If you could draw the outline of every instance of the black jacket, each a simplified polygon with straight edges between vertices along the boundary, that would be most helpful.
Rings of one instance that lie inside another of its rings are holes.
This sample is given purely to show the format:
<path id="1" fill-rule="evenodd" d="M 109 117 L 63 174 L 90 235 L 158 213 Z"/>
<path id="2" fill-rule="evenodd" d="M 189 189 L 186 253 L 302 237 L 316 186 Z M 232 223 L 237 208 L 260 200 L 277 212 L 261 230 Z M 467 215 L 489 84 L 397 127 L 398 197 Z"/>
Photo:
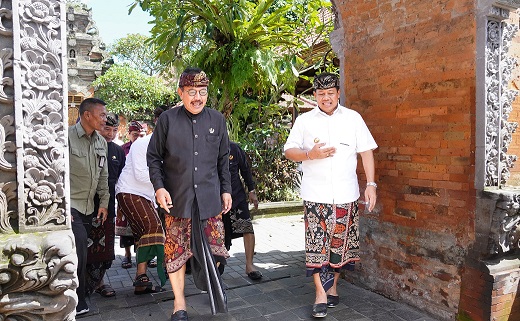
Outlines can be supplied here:
<path id="1" fill-rule="evenodd" d="M 255 189 L 256 185 L 253 179 L 251 170 L 248 161 L 246 154 L 236 142 L 230 142 L 230 148 L 229 163 L 231 179 L 232 193 L 232 207 L 235 208 L 243 201 L 247 200 L 247 196 L 241 179 L 241 176 L 249 192 Z"/>
<path id="2" fill-rule="evenodd" d="M 222 211 L 221 193 L 232 193 L 229 169 L 229 140 L 225 120 L 221 113 L 212 109 L 204 108 L 201 113 L 194 115 L 181 106 L 162 113 L 157 122 L 148 147 L 147 156 L 150 178 L 155 190 L 163 187 L 169 192 L 172 199 L 173 206 L 170 210 L 170 214 L 176 217 L 191 218 L 193 202 L 196 198 L 201 220 L 218 215 Z"/>

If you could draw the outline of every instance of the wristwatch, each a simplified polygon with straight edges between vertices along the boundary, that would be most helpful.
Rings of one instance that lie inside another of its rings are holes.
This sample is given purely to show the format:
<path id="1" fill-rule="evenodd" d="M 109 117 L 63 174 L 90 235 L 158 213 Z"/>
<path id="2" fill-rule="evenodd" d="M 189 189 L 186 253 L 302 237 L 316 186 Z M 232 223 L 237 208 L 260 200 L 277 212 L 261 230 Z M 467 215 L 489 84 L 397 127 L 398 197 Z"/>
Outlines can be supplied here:
<path id="1" fill-rule="evenodd" d="M 377 188 L 377 184 L 374 182 L 367 182 L 367 184 L 365 185 L 370 186 L 375 186 L 373 187 Z"/>

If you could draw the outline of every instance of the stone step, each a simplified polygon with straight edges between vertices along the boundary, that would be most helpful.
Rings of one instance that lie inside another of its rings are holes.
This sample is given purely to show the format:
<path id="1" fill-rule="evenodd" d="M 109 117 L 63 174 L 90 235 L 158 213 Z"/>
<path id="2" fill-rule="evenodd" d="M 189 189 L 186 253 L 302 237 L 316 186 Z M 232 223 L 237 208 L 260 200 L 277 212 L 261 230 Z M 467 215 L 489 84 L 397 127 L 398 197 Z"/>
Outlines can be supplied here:
<path id="1" fill-rule="evenodd" d="M 251 215 L 254 217 L 259 217 L 275 215 L 275 216 L 280 215 L 280 216 L 287 215 L 291 215 L 301 213 L 303 213 L 303 200 L 298 200 L 294 201 L 271 202 L 259 203 L 258 209 L 255 209 L 250 206 Z"/>

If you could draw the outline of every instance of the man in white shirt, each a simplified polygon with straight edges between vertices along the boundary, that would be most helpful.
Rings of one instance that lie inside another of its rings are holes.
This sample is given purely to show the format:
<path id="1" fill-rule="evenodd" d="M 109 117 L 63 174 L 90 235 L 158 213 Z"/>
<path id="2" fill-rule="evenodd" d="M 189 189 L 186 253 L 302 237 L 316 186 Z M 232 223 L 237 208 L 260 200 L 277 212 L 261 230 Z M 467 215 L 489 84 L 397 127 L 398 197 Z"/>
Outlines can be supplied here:
<path id="1" fill-rule="evenodd" d="M 164 255 L 164 246 L 165 238 L 162 223 L 156 210 L 155 191 L 150 180 L 146 157 L 148 147 L 152 134 L 138 139 L 132 143 L 126 159 L 126 163 L 116 185 L 116 195 L 120 210 L 131 226 L 137 249 L 137 265 L 136 278 L 133 284 L 135 288 L 134 293 L 138 295 L 142 294 L 155 293 L 163 291 L 162 287 L 154 286 L 147 274 L 148 262 L 157 256 L 157 271 L 163 287 L 166 281 L 166 276 L 163 269 Z M 159 107 L 154 111 L 155 122 L 164 110 Z"/>
<path id="2" fill-rule="evenodd" d="M 359 113 L 339 105 L 339 79 L 337 75 L 329 73 L 322 73 L 314 78 L 314 95 L 320 107 L 299 116 L 296 120 L 284 147 L 285 155 L 288 159 L 302 163 L 303 177 L 301 187 L 301 196 L 304 201 L 307 276 L 313 276 L 316 289 L 316 296 L 312 311 L 314 317 L 319 318 L 327 316 L 327 307 L 334 307 L 340 304 L 336 286 L 342 269 L 353 269 L 354 262 L 359 260 L 359 217 L 358 210 L 359 186 L 356 172 L 357 164 L 357 154 L 360 154 L 367 181 L 367 186 L 364 197 L 370 212 L 375 206 L 377 185 L 374 181 L 375 173 L 373 150 L 377 145 Z"/>

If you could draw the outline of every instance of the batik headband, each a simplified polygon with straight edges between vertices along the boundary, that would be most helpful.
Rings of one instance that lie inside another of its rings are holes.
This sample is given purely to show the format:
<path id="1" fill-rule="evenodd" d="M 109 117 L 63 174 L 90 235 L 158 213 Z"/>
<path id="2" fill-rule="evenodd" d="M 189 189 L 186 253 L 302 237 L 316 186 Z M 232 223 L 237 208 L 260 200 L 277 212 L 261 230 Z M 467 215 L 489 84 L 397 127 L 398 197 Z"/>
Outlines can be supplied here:
<path id="1" fill-rule="evenodd" d="M 318 89 L 340 88 L 339 78 L 336 74 L 330 73 L 323 73 L 316 76 L 315 75 L 313 86 L 315 90 Z"/>
<path id="2" fill-rule="evenodd" d="M 193 87 L 203 87 L 208 86 L 209 82 L 209 80 L 204 71 L 201 71 L 197 73 L 185 73 L 181 74 L 179 81 L 179 87 L 186 87 L 184 86 Z"/>
<path id="3" fill-rule="evenodd" d="M 106 126 L 108 126 L 115 127 L 119 125 L 119 120 L 118 115 L 112 112 L 109 112 L 107 115 Z"/>
<path id="4" fill-rule="evenodd" d="M 130 132 L 135 131 L 139 131 L 137 132 L 143 131 L 143 128 L 141 124 L 137 121 L 131 121 L 129 125 L 128 130 Z"/>

